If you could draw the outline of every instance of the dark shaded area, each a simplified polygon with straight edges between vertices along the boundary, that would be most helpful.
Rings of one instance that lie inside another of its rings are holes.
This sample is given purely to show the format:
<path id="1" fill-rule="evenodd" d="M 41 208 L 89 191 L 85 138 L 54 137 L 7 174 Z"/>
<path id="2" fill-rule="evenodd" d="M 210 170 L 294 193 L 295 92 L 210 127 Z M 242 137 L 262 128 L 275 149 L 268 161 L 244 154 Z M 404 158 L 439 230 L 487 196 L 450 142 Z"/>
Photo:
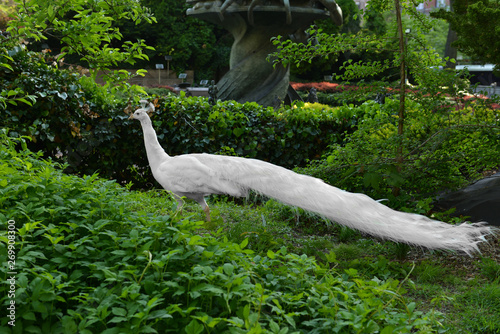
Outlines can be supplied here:
<path id="1" fill-rule="evenodd" d="M 454 215 L 470 216 L 470 220 L 474 222 L 479 221 L 486 221 L 491 225 L 500 226 L 500 172 L 488 177 L 487 177 L 461 190 L 441 196 L 436 203 L 437 208 L 446 210 L 452 208 L 456 208 Z"/>

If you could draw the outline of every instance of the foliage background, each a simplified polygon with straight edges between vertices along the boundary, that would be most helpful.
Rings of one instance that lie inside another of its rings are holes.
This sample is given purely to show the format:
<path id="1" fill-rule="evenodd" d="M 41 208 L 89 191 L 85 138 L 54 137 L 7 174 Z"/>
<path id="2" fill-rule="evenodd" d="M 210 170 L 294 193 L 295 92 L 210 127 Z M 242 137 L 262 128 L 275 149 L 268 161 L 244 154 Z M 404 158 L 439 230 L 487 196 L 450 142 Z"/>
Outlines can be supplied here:
<path id="1" fill-rule="evenodd" d="M 10 39 L 0 45 L 0 99 L 2 130 L 0 134 L 0 221 L 15 219 L 18 228 L 16 244 L 16 303 L 19 325 L 9 331 L 7 316 L 0 320 L 0 332 L 67 333 L 113 333 L 160 332 L 168 328 L 176 333 L 227 332 L 233 333 L 340 332 L 416 332 L 427 333 L 446 332 L 446 324 L 454 331 L 498 332 L 499 269 L 498 264 L 498 242 L 492 242 L 488 257 L 467 260 L 447 254 L 413 251 L 414 263 L 393 261 L 407 257 L 408 246 L 375 241 L 273 201 L 261 202 L 247 210 L 221 198 L 219 204 L 230 212 L 210 225 L 198 221 L 195 208 L 180 216 L 168 195 L 158 191 L 139 193 L 117 185 L 110 177 L 146 187 L 152 180 L 147 169 L 140 126 L 126 119 L 140 97 L 134 87 L 102 87 L 76 73 L 58 70 L 58 60 L 45 54 L 29 52 L 29 40 Z M 468 183 L 491 169 L 498 168 L 499 112 L 486 104 L 461 101 L 463 83 L 444 72 L 428 71 L 429 58 L 419 51 L 407 55 L 421 89 L 409 91 L 406 130 L 402 136 L 396 130 L 397 103 L 388 95 L 383 106 L 370 101 L 376 91 L 347 90 L 355 103 L 336 108 L 323 104 L 297 104 L 294 108 L 264 109 L 254 104 L 219 103 L 212 109 L 205 99 L 165 96 L 154 98 L 158 111 L 154 119 L 161 141 L 172 154 L 201 151 L 258 157 L 289 166 L 307 166 L 299 171 L 315 175 L 346 189 L 365 192 L 376 198 L 389 198 L 391 206 L 458 222 L 444 215 L 430 212 L 433 193 Z M 6 264 L 9 254 L 7 233 L 0 231 L 0 261 Z M 0 303 L 5 307 L 9 302 L 6 283 L 0 286 Z M 396 147 L 403 147 L 404 161 L 394 162 Z M 48 6 L 40 6 L 38 16 L 44 25 Z M 17 28 L 38 30 L 35 19 Z M 390 197 L 395 186 L 403 189 L 398 199 Z M 208 56 L 213 45 L 209 45 L 198 54 Z M 7 266 L 0 267 L 0 275 L 7 280 Z M 60 165 L 44 159 L 52 157 L 68 164 Z M 79 177 L 62 173 L 62 169 L 87 176 Z M 324 95 L 324 101 L 339 101 L 338 97 Z M 411 43 L 419 43 L 425 39 L 419 33 Z M 158 52 L 169 52 L 169 41 L 160 41 L 166 48 Z M 355 68 L 346 63 L 345 70 L 355 75 Z M 193 53 L 188 61 L 204 61 Z M 122 54 L 107 60 L 118 63 Z M 448 319 L 433 308 L 445 310 Z M 35 155 L 26 148 L 44 151 Z M 376 93 L 399 94 L 395 90 Z M 297 256 L 291 249 L 307 254 Z M 374 24 L 372 32 L 381 32 Z M 96 171 L 107 179 L 98 179 Z"/>
<path id="2" fill-rule="evenodd" d="M 431 14 L 431 16 L 446 20 L 449 24 L 451 29 L 457 32 L 457 40 L 452 43 L 456 47 L 461 51 L 466 54 L 474 61 L 478 61 L 483 64 L 488 63 L 495 64 L 497 73 L 499 72 L 500 57 L 496 51 L 500 48 L 500 29 L 496 23 L 497 19 L 500 14 L 500 3 L 496 0 L 474 0 L 470 1 L 458 0 L 453 0 L 453 11 L 447 11 L 443 9 Z"/>
<path id="3" fill-rule="evenodd" d="M 47 59 L 42 54 L 26 52 L 20 49 L 8 63 L 14 70 L 2 72 L 2 87 L 5 91 L 19 89 L 36 97 L 36 102 L 28 109 L 25 104 L 9 104 L 1 116 L 1 122 L 14 135 L 28 135 L 34 140 L 28 145 L 35 151 L 42 150 L 46 156 L 69 163 L 68 171 L 83 174 L 93 174 L 96 170 L 104 177 L 111 177 L 120 181 L 133 181 L 138 186 L 144 186 L 145 182 L 151 182 L 151 176 L 143 150 L 142 131 L 138 123 L 126 120 L 135 106 L 123 99 L 119 100 L 107 93 L 106 89 L 92 83 L 91 79 L 63 70 L 46 63 Z M 161 143 L 171 156 L 190 152 L 229 153 L 265 160 L 291 168 L 298 165 L 305 165 L 308 159 L 319 158 L 329 145 L 342 139 L 344 132 L 354 128 L 358 116 L 348 107 L 315 112 L 300 108 L 294 110 L 265 108 L 253 103 L 240 104 L 232 102 L 218 103 L 214 108 L 204 98 L 191 98 L 168 95 L 155 100 L 157 111 L 153 119 Z"/>

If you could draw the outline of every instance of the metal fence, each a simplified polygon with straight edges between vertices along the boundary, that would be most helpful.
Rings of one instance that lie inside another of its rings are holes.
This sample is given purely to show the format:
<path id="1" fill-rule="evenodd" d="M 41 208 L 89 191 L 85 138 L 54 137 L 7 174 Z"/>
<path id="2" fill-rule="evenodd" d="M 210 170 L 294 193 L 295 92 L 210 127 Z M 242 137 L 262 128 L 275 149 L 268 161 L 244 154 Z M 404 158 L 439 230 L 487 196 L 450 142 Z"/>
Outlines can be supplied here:
<path id="1" fill-rule="evenodd" d="M 144 76 L 137 76 L 129 80 L 128 83 L 147 87 L 161 86 L 165 86 L 165 85 L 173 87 L 177 86 L 182 83 L 188 83 L 192 85 L 194 80 L 194 71 L 190 70 L 184 72 L 184 73 L 178 74 L 170 70 L 170 71 L 163 69 L 148 69 Z M 97 83 L 102 84 L 104 83 L 101 76 L 98 74 L 96 80 Z M 132 73 L 136 73 L 136 70 L 126 70 Z M 184 78 L 179 78 L 179 76 L 184 77 Z M 185 77 L 183 75 L 181 74 L 185 74 Z"/>
<path id="2" fill-rule="evenodd" d="M 491 85 L 487 85 L 489 86 L 483 85 L 478 85 L 478 86 L 474 88 L 474 92 L 480 94 L 486 95 L 486 96 L 490 97 L 493 95 L 500 95 L 500 86 L 498 86 L 495 84 Z"/>

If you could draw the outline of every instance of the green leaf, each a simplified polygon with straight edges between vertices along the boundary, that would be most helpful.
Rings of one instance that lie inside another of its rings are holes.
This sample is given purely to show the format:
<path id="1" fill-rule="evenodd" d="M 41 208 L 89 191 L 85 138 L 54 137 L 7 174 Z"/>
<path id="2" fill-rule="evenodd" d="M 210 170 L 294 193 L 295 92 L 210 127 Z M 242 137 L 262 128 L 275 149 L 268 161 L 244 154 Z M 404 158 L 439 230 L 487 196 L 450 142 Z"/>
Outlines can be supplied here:
<path id="1" fill-rule="evenodd" d="M 112 309 L 112 313 L 118 316 L 126 316 L 127 313 L 126 309 L 122 308 L 114 307 Z"/>
<path id="2" fill-rule="evenodd" d="M 383 179 L 381 174 L 376 172 L 368 172 L 364 174 L 363 182 L 365 186 L 370 186 L 374 188 L 374 189 L 378 189 L 380 188 L 380 184 Z"/>
<path id="3" fill-rule="evenodd" d="M 185 330 L 187 334 L 198 334 L 203 332 L 204 328 L 204 326 L 194 319 L 192 319 L 190 323 L 185 327 Z"/>
<path id="4" fill-rule="evenodd" d="M 411 313 L 413 313 L 416 307 L 416 303 L 414 302 L 412 302 L 408 304 L 407 307 L 408 311 Z"/>
<path id="5" fill-rule="evenodd" d="M 114 317 L 110 320 L 107 322 L 112 323 L 118 323 L 128 321 L 128 319 L 124 317 L 114 316 L 116 317 Z"/>
<path id="6" fill-rule="evenodd" d="M 294 328 L 296 328 L 296 323 L 292 315 L 292 314 L 289 313 L 289 314 L 284 315 L 287 322 Z"/>
<path id="7" fill-rule="evenodd" d="M 64 327 L 65 332 L 69 333 L 73 333 L 78 332 L 78 328 L 76 323 L 73 318 L 67 315 L 65 315 L 62 319 L 63 329 Z"/>
<path id="8" fill-rule="evenodd" d="M 234 268 L 234 266 L 233 265 L 229 263 L 225 263 L 223 266 L 223 270 L 225 274 L 229 276 L 233 274 Z"/>
<path id="9" fill-rule="evenodd" d="M 331 251 L 325 255 L 326 258 L 329 263 L 336 263 L 337 261 L 336 257 L 336 253 L 333 251 Z"/>
<path id="10" fill-rule="evenodd" d="M 237 137 L 239 137 L 245 132 L 245 128 L 236 128 L 233 130 L 233 134 Z"/>
<path id="11" fill-rule="evenodd" d="M 47 6 L 47 11 L 48 17 L 46 18 L 50 21 L 52 21 L 54 17 L 54 10 L 53 6 Z"/>
<path id="12" fill-rule="evenodd" d="M 394 333 L 395 328 L 393 327 L 395 326 L 390 325 L 386 327 L 379 333 L 382 334 L 390 334 Z"/>
<path id="13" fill-rule="evenodd" d="M 272 320 L 270 320 L 269 325 L 269 327 L 273 333 L 279 333 L 280 328 L 278 324 Z"/>
<path id="14" fill-rule="evenodd" d="M 24 98 L 19 98 L 16 100 L 24 103 L 30 106 L 34 105 L 33 104 L 32 102 L 27 100 Z"/>
<path id="15" fill-rule="evenodd" d="M 245 238 L 240 244 L 240 248 L 243 249 L 247 246 L 249 242 L 249 238 Z"/>
<path id="16" fill-rule="evenodd" d="M 270 259 L 274 259 L 275 258 L 275 254 L 272 250 L 268 250 L 267 255 Z"/>
<path id="17" fill-rule="evenodd" d="M 367 333 L 374 333 L 378 332 L 379 328 L 380 328 L 377 324 L 376 322 L 371 319 L 364 325 L 364 331 L 365 329 Z"/>
<path id="18" fill-rule="evenodd" d="M 28 313 L 23 313 L 22 316 L 23 319 L 28 320 L 36 321 L 36 317 L 34 313 L 32 312 L 26 312 Z"/>

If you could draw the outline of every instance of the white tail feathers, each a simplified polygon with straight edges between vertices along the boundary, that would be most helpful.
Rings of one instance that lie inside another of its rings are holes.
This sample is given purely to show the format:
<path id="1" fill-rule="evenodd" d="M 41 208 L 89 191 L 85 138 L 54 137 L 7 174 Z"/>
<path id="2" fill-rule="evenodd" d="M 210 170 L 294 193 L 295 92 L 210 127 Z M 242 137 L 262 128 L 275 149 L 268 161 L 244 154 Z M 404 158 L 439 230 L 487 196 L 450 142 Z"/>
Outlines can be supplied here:
<path id="1" fill-rule="evenodd" d="M 431 249 L 442 249 L 460 251 L 470 254 L 478 250 L 478 243 L 485 241 L 484 236 L 492 233 L 493 229 L 481 223 L 454 225 L 431 219 L 422 215 L 406 213 L 394 210 L 378 202 L 363 194 L 347 192 L 329 185 L 318 179 L 309 176 L 298 174 L 289 170 L 260 160 L 202 154 L 191 154 L 201 162 L 211 168 L 214 172 L 213 177 L 220 178 L 238 185 L 244 193 L 250 189 L 280 201 L 288 205 L 299 207 L 308 211 L 314 212 L 330 220 L 379 238 L 421 246 Z"/>

